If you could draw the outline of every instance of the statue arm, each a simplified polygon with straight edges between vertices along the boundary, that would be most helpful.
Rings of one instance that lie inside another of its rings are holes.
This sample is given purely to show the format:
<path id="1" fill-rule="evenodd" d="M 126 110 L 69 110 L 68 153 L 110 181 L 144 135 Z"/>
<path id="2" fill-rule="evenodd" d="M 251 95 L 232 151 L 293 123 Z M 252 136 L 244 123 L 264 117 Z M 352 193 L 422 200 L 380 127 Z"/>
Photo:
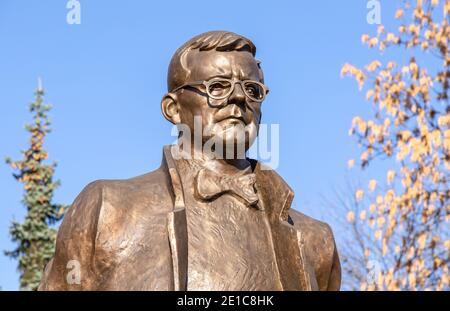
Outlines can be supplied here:
<path id="1" fill-rule="evenodd" d="M 322 282 L 321 287 L 320 285 L 321 290 L 332 291 L 339 291 L 341 283 L 341 269 L 339 257 L 334 236 L 333 232 L 330 226 L 326 223 L 322 223 L 325 229 L 325 233 L 324 240 L 328 241 L 328 245 L 326 253 L 327 253 L 326 259 L 327 264 L 322 268 L 324 268 L 323 272 L 327 271 L 329 273 L 323 273 Z M 320 249 L 320 243 L 316 246 Z"/>
<path id="2" fill-rule="evenodd" d="M 332 263 L 327 289 L 329 291 L 338 291 L 340 290 L 341 280 L 341 269 L 340 262 L 336 246 L 334 246 L 334 249 Z"/>
<path id="3" fill-rule="evenodd" d="M 94 256 L 95 248 L 95 240 L 97 232 L 97 226 L 100 212 L 103 202 L 103 186 L 102 181 L 97 181 L 90 184 L 83 189 L 67 212 L 61 225 L 58 232 L 54 257 L 47 265 L 40 283 L 38 290 L 82 290 L 95 289 L 97 285 L 97 281 Z"/>

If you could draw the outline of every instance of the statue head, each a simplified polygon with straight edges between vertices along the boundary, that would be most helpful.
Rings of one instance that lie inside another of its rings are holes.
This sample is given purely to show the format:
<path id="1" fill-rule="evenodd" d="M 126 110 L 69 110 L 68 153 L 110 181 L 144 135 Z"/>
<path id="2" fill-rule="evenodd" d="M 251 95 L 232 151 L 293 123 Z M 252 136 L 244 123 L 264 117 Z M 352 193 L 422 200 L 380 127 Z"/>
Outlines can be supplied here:
<path id="1" fill-rule="evenodd" d="M 235 33 L 223 31 L 211 31 L 196 36 L 185 43 L 174 54 L 169 65 L 167 81 L 168 91 L 164 96 L 161 103 L 163 114 L 167 120 L 177 125 L 183 124 L 189 128 L 192 137 L 188 137 L 193 141 L 194 126 L 201 126 L 201 136 L 202 145 L 212 138 L 219 138 L 227 148 L 231 145 L 244 144 L 247 151 L 256 138 L 261 118 L 261 105 L 269 89 L 264 85 L 263 73 L 260 67 L 260 62 L 255 59 L 256 47 L 249 39 Z"/>

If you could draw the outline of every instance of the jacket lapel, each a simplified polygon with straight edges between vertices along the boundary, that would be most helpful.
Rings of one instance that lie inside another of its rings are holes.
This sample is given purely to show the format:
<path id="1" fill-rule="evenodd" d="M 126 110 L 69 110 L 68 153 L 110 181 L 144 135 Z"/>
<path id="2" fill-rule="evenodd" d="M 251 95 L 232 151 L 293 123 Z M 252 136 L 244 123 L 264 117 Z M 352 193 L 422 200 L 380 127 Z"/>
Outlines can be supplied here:
<path id="1" fill-rule="evenodd" d="M 282 178 L 272 170 L 265 167 L 258 161 L 253 172 L 256 174 L 256 186 L 261 195 L 268 218 L 271 229 L 273 244 L 278 267 L 279 275 L 283 290 L 311 290 L 312 275 L 306 260 L 304 248 L 304 239 L 302 233 L 294 227 L 288 213 L 294 194 L 290 187 L 286 184 Z"/>
<path id="2" fill-rule="evenodd" d="M 171 146 L 164 146 L 163 153 L 163 159 L 172 187 L 174 202 L 174 208 L 167 216 L 167 227 L 172 257 L 173 277 L 173 289 L 176 291 L 183 291 L 187 290 L 188 248 L 187 222 L 183 191 L 181 185 L 181 180 L 179 176 L 173 159 L 171 155 Z"/>

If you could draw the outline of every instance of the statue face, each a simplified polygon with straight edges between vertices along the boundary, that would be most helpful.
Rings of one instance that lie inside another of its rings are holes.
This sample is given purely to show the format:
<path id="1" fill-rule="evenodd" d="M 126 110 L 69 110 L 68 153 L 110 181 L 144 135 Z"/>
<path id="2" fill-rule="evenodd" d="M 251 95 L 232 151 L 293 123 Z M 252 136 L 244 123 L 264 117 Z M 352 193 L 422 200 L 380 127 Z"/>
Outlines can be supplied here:
<path id="1" fill-rule="evenodd" d="M 223 138 L 224 148 L 233 143 L 235 149 L 238 144 L 245 143 L 245 151 L 249 148 L 256 138 L 261 116 L 261 103 L 251 101 L 244 93 L 241 84 L 235 83 L 233 92 L 228 98 L 221 100 L 220 107 L 214 107 L 213 101 L 219 101 L 208 97 L 203 86 L 198 88 L 189 87 L 177 92 L 178 110 L 180 123 L 186 124 L 194 134 L 194 116 L 201 116 L 203 134 L 202 138 L 203 144 L 214 136 Z M 254 80 L 262 82 L 262 73 L 257 62 L 249 51 L 203 51 L 193 50 L 187 56 L 187 65 L 191 72 L 186 82 L 209 80 L 216 77 L 240 80 Z M 234 137 L 240 137 L 246 141 L 241 141 Z M 246 133 L 243 137 L 242 132 L 244 128 Z M 208 133 L 204 133 L 204 129 L 208 129 Z"/>

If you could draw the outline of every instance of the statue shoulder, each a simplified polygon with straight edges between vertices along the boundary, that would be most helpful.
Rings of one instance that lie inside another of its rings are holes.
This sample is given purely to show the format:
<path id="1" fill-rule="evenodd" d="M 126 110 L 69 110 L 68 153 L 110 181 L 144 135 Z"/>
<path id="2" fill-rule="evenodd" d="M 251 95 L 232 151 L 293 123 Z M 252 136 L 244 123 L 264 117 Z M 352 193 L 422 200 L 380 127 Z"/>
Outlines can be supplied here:
<path id="1" fill-rule="evenodd" d="M 87 185 L 78 195 L 68 213 L 74 213 L 76 209 L 82 209 L 83 213 L 94 214 L 99 214 L 101 210 L 107 209 L 110 210 L 119 210 L 123 212 L 131 212 L 131 209 L 145 204 L 148 211 L 160 212 L 167 208 L 167 213 L 172 207 L 172 197 L 170 189 L 168 177 L 162 167 L 143 175 L 128 179 L 106 180 L 96 180 Z"/>
<path id="2" fill-rule="evenodd" d="M 164 214 L 173 209 L 173 200 L 170 190 L 168 178 L 165 173 L 164 169 L 161 168 L 143 175 L 128 179 L 120 180 L 97 180 L 89 184 L 82 190 L 68 210 L 60 227 L 57 239 L 64 240 L 79 233 L 86 237 L 87 240 L 92 241 L 96 239 L 100 233 L 107 231 L 112 226 L 117 229 L 121 227 L 127 227 L 131 216 L 146 218 Z"/>
<path id="3" fill-rule="evenodd" d="M 305 233 L 308 233 L 308 237 L 314 239 L 319 240 L 326 239 L 330 239 L 334 240 L 331 228 L 327 223 L 317 220 L 309 216 L 291 208 L 289 211 L 289 215 L 295 227 Z"/>
<path id="4" fill-rule="evenodd" d="M 304 239 L 307 260 L 313 264 L 317 279 L 321 290 L 332 289 L 339 289 L 340 283 L 340 265 L 334 237 L 331 227 L 326 223 L 315 219 L 295 210 L 290 209 L 289 214 L 291 222 L 297 230 L 301 232 Z"/>
<path id="5" fill-rule="evenodd" d="M 98 288 L 100 280 L 98 276 L 108 271 L 118 259 L 112 255 L 119 253 L 123 246 L 124 237 L 128 234 L 131 238 L 134 233 L 133 228 L 139 228 L 148 223 L 155 234 L 148 236 L 148 240 L 158 244 L 163 240 L 166 216 L 164 211 L 171 209 L 173 204 L 168 185 L 167 177 L 163 169 L 160 168 L 147 174 L 124 180 L 98 180 L 90 183 L 82 190 L 66 213 L 58 232 L 54 257 L 47 265 L 39 290 L 93 289 Z M 68 285 L 63 276 L 67 271 L 67 264 L 73 261 L 77 261 L 85 280 L 81 285 Z"/>

